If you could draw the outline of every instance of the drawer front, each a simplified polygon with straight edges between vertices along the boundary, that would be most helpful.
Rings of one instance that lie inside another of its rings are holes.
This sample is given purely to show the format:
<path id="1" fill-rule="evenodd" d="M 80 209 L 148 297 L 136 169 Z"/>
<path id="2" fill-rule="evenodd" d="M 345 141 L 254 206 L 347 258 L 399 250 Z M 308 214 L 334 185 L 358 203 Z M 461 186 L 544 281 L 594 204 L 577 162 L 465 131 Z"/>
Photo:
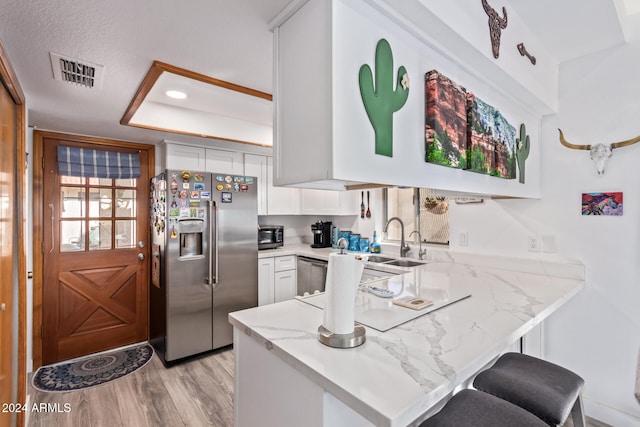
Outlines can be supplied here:
<path id="1" fill-rule="evenodd" d="M 291 270 L 296 268 L 296 257 L 294 254 L 289 256 L 275 257 L 275 272 L 287 270 Z"/>

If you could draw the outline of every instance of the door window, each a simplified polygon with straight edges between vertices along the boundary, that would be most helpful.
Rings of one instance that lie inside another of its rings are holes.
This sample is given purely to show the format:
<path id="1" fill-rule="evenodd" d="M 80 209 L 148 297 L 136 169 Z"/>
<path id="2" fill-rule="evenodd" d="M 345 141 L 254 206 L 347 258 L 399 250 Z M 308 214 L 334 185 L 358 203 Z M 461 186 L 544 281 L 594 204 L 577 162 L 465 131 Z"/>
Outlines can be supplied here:
<path id="1" fill-rule="evenodd" d="M 92 251 L 130 248 L 134 248 L 136 240 L 136 221 L 137 209 L 136 202 L 137 192 L 136 188 L 137 179 L 78 178 L 80 177 L 61 176 L 61 189 L 60 252 Z"/>

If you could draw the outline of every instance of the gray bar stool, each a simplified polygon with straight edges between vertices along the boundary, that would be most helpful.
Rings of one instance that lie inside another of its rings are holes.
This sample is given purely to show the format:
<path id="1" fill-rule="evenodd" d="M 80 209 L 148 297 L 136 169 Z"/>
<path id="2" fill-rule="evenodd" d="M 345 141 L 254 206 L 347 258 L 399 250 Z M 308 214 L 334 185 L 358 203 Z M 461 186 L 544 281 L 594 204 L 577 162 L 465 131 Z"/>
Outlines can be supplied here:
<path id="1" fill-rule="evenodd" d="M 486 393 L 469 389 L 464 389 L 453 396 L 439 412 L 422 423 L 419 427 L 463 427 L 467 426 L 480 427 L 547 427 L 547 424 L 537 417 L 523 409 L 506 401 Z"/>
<path id="2" fill-rule="evenodd" d="M 473 383 L 475 388 L 515 404 L 537 416 L 550 426 L 562 425 L 571 413 L 575 427 L 584 427 L 585 423 L 580 394 L 584 384 L 584 380 L 574 373 L 558 365 L 533 357 L 518 353 L 506 353 L 500 357 L 492 367 L 478 374 Z"/>

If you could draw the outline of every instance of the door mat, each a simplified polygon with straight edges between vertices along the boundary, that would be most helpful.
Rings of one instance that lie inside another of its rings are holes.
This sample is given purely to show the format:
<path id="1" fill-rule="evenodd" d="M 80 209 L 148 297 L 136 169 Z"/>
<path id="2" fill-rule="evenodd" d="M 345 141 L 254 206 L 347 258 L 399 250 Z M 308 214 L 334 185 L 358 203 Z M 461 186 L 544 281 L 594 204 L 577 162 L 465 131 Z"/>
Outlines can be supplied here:
<path id="1" fill-rule="evenodd" d="M 74 359 L 64 362 L 40 367 L 33 376 L 32 383 L 34 388 L 46 392 L 66 392 L 89 388 L 123 377 L 145 366 L 153 357 L 153 349 L 150 344 L 137 345 Z"/>

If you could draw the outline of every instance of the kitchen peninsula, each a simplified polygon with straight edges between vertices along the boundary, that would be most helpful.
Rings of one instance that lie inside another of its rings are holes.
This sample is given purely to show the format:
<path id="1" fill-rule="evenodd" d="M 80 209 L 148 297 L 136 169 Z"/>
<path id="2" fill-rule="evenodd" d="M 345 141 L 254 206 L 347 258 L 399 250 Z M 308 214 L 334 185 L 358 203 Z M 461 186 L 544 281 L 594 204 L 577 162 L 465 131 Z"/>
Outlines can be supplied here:
<path id="1" fill-rule="evenodd" d="M 229 317 L 234 328 L 235 376 L 235 426 L 396 426 L 417 425 L 460 386 L 465 384 L 478 372 L 581 290 L 584 286 L 584 267 L 581 263 L 501 258 L 467 254 L 454 255 L 443 252 L 426 264 L 396 276 L 395 282 L 389 281 L 389 288 L 401 284 L 403 293 L 422 295 L 459 292 L 460 288 L 468 289 L 472 296 L 383 332 L 367 327 L 365 344 L 354 349 L 336 349 L 325 346 L 316 340 L 318 326 L 323 322 L 322 310 L 299 300 L 290 300 L 233 313 Z M 365 307 L 373 295 L 360 292 L 358 304 Z M 389 302 L 389 309 L 400 309 Z"/>

